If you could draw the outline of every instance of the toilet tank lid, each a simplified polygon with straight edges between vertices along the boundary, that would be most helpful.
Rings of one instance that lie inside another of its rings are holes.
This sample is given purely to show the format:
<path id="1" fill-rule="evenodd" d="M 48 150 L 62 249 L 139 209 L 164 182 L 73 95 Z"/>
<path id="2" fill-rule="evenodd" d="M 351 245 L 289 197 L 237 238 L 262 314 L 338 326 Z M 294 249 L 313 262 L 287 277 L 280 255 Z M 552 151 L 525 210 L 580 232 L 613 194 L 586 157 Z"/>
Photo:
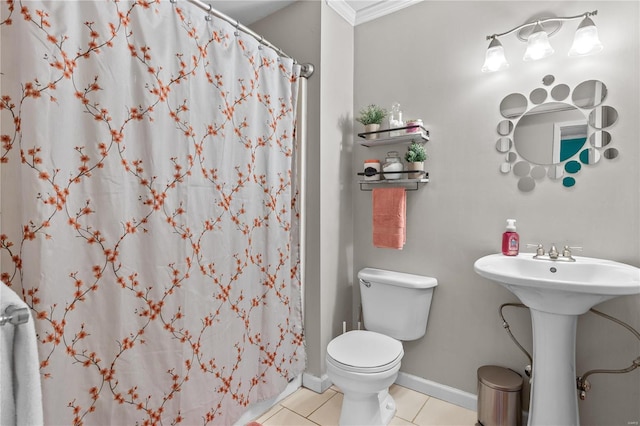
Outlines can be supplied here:
<path id="1" fill-rule="evenodd" d="M 392 271 L 373 268 L 364 268 L 358 272 L 358 279 L 371 282 L 377 282 L 404 287 L 413 288 L 429 288 L 437 286 L 437 278 Z"/>

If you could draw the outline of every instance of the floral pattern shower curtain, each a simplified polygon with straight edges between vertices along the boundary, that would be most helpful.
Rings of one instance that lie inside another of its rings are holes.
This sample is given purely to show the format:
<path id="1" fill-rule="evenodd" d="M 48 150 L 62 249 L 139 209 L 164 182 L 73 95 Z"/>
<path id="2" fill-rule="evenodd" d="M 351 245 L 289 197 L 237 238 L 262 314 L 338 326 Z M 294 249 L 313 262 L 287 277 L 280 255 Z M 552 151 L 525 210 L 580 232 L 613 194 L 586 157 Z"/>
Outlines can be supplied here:
<path id="1" fill-rule="evenodd" d="M 216 18 L 207 20 L 203 11 L 186 1 L 6 1 L 1 3 L 1 101 L 2 277 L 32 308 L 38 332 L 45 424 L 232 424 L 249 404 L 277 395 L 305 367 L 299 275 L 296 143 L 294 125 L 300 67 Z"/>

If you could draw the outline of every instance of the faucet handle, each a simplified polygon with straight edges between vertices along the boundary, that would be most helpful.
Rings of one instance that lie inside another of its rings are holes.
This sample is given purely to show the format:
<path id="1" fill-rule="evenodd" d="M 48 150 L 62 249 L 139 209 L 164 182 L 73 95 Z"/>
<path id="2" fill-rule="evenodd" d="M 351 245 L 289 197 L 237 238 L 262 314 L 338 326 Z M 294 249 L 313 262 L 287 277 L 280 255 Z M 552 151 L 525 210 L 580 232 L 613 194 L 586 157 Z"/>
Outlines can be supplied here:
<path id="1" fill-rule="evenodd" d="M 543 244 L 527 244 L 527 247 L 536 247 L 536 256 L 543 256 L 544 254 L 544 249 Z"/>
<path id="2" fill-rule="evenodd" d="M 572 251 L 573 250 L 577 250 L 582 251 L 583 248 L 582 247 L 572 246 L 565 245 L 563 250 L 562 252 L 562 256 L 567 257 L 571 257 Z"/>

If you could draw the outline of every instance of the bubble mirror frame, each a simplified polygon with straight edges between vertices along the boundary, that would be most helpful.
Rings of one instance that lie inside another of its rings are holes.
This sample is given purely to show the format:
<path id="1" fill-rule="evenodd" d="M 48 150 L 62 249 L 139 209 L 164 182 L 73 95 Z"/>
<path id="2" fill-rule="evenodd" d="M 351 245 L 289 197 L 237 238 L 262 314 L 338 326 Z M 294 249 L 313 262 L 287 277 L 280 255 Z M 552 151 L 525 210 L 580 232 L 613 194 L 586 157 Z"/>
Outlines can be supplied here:
<path id="1" fill-rule="evenodd" d="M 569 85 L 556 82 L 554 75 L 547 75 L 542 80 L 542 87 L 534 88 L 527 96 L 521 93 L 511 93 L 503 98 L 499 107 L 501 118 L 496 128 L 497 136 L 494 149 L 501 155 L 503 160 L 499 167 L 500 173 L 507 175 L 513 173 L 518 180 L 518 188 L 523 192 L 531 192 L 538 183 L 546 178 L 552 181 L 559 182 L 566 188 L 574 187 L 577 183 L 577 176 L 582 172 L 604 161 L 615 161 L 619 155 L 619 150 L 611 146 L 613 139 L 610 129 L 619 120 L 618 111 L 613 107 L 605 104 L 608 92 L 605 84 L 598 80 L 585 80 L 572 89 Z"/>

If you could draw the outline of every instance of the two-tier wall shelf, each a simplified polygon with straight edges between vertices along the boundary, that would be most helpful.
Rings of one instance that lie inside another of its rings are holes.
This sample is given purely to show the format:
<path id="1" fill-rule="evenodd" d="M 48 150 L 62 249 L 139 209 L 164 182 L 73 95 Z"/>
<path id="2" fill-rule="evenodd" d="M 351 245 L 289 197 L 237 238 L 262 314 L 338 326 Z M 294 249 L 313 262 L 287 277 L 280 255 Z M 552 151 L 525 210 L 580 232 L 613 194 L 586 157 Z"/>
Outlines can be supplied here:
<path id="1" fill-rule="evenodd" d="M 362 146 L 369 147 L 409 143 L 413 142 L 422 143 L 429 141 L 429 131 L 421 126 L 408 126 L 404 127 L 378 130 L 378 131 L 358 133 L 358 136 L 363 139 L 358 141 Z M 417 190 L 421 184 L 429 182 L 429 173 L 414 171 L 390 172 L 381 171 L 373 174 L 367 174 L 362 172 L 356 173 L 360 176 L 371 176 L 374 174 L 386 175 L 384 174 L 403 174 L 402 178 L 373 180 L 362 179 L 358 182 L 361 190 L 371 190 L 375 187 L 390 186 L 401 186 L 411 190 Z M 410 174 L 420 173 L 420 178 L 414 179 L 404 178 L 404 174 Z M 392 132 L 398 132 L 402 134 L 395 136 L 390 136 Z M 369 139 L 373 135 L 377 135 L 376 139 Z M 405 132 L 410 130 L 410 134 Z"/>
<path id="2" fill-rule="evenodd" d="M 409 142 L 416 142 L 423 143 L 429 141 L 429 131 L 421 126 L 410 126 L 406 127 L 394 128 L 368 132 L 358 133 L 358 136 L 364 140 L 359 140 L 360 144 L 366 147 L 370 147 L 395 144 L 399 144 Z M 394 136 L 390 136 L 391 132 L 401 132 L 401 134 Z M 377 138 L 373 139 L 366 138 L 372 136 L 377 134 Z M 412 133 L 406 133 L 404 132 L 411 129 Z"/>

